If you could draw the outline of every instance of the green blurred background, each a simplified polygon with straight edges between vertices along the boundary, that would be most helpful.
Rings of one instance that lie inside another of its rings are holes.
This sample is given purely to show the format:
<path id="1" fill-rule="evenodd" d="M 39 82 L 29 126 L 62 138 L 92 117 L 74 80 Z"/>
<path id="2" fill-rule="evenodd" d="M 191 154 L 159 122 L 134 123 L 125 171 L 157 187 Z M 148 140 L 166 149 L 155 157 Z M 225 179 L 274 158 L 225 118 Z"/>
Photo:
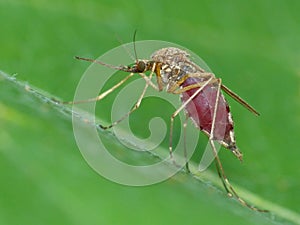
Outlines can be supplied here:
<path id="1" fill-rule="evenodd" d="M 280 206 L 283 215 L 285 209 L 300 213 L 299 131 L 300 119 L 300 28 L 300 1 L 285 1 L 237 1 L 197 0 L 181 1 L 146 1 L 66 0 L 60 1 L 38 0 L 0 0 L 0 70 L 13 74 L 18 73 L 16 77 L 65 100 L 72 99 L 77 83 L 88 64 L 72 60 L 75 55 L 96 57 L 119 45 L 117 35 L 125 42 L 131 41 L 134 30 L 138 29 L 137 40 L 157 39 L 176 43 L 190 49 L 204 59 L 216 75 L 222 78 L 224 83 L 255 106 L 262 115 L 257 118 L 235 102 L 230 100 L 235 121 L 238 143 L 245 156 L 242 166 L 230 153 L 223 150 L 220 154 L 228 175 L 232 181 L 263 199 Z M 90 168 L 81 156 L 74 139 L 70 119 L 58 112 L 49 105 L 37 100 L 23 90 L 2 79 L 0 83 L 0 224 L 188 224 L 300 224 L 296 219 L 281 218 L 276 213 L 264 215 L 253 212 L 228 199 L 225 194 L 184 174 L 180 174 L 160 184 L 137 188 L 118 185 L 101 177 Z"/>

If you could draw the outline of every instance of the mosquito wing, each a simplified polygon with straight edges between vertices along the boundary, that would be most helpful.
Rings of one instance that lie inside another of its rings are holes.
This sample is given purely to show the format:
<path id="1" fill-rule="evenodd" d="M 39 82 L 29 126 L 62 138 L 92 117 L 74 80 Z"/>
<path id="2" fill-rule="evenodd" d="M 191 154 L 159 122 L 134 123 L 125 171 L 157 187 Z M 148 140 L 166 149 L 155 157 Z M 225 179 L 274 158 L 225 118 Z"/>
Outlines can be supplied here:
<path id="1" fill-rule="evenodd" d="M 251 112 L 258 116 L 260 115 L 259 112 L 258 112 L 249 104 L 235 93 L 227 87 L 226 86 L 222 84 L 221 89 L 225 92 L 231 97 L 247 109 Z"/>

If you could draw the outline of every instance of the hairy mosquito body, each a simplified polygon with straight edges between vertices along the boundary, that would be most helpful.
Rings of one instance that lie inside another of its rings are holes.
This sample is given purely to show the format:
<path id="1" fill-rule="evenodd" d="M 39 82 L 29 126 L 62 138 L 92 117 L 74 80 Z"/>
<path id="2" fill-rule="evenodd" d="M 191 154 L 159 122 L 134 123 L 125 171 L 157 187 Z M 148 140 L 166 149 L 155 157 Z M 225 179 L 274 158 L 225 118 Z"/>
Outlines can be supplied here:
<path id="1" fill-rule="evenodd" d="M 141 94 L 136 103 L 130 111 L 121 118 L 108 126 L 99 125 L 104 129 L 111 128 L 126 118 L 139 107 L 148 87 L 150 86 L 158 91 L 165 91 L 169 93 L 181 95 L 182 104 L 170 117 L 170 139 L 169 150 L 172 159 L 172 145 L 173 123 L 175 117 L 183 110 L 186 112 L 187 117 L 191 118 L 197 128 L 198 128 L 207 135 L 214 155 L 218 173 L 229 196 L 234 196 L 243 205 L 257 211 L 266 212 L 266 210 L 262 210 L 252 206 L 239 197 L 226 177 L 225 173 L 214 143 L 216 141 L 229 150 L 242 162 L 242 154 L 237 147 L 234 132 L 234 125 L 229 106 L 221 91 L 222 90 L 253 113 L 259 115 L 257 111 L 245 101 L 223 84 L 221 78 L 216 78 L 214 74 L 206 71 L 193 62 L 187 52 L 178 48 L 171 47 L 160 49 L 153 53 L 150 60 L 142 60 L 136 59 L 134 66 L 115 66 L 91 59 L 76 57 L 78 59 L 97 63 L 111 68 L 129 73 L 129 75 L 109 89 L 98 96 L 90 99 L 74 102 L 64 102 L 68 104 L 74 104 L 101 100 L 116 89 L 122 84 L 135 74 L 140 75 L 145 81 L 145 86 Z M 156 76 L 156 85 L 152 80 L 153 75 Z M 150 71 L 149 76 L 144 73 Z"/>

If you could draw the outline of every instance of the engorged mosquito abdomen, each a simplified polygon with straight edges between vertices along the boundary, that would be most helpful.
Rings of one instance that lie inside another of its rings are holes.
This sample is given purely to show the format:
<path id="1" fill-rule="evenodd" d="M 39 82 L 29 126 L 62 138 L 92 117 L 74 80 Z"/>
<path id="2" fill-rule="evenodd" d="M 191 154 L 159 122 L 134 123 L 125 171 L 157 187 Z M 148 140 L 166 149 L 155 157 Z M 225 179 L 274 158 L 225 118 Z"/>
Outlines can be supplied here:
<path id="1" fill-rule="evenodd" d="M 211 132 L 212 127 L 212 123 L 215 105 L 217 96 L 217 92 L 218 86 L 213 84 L 207 84 L 204 88 L 185 108 L 188 115 L 193 121 L 197 127 L 209 136 Z M 222 93 L 220 92 L 218 105 L 215 122 L 213 139 L 218 141 L 220 143 L 225 147 L 232 150 L 236 149 L 236 145 L 235 140 L 233 129 L 233 123 L 229 107 Z M 181 96 L 181 101 L 186 102 L 199 88 L 195 88 L 190 90 L 183 92 Z M 199 78 L 188 78 L 181 86 L 184 87 L 200 82 Z"/>

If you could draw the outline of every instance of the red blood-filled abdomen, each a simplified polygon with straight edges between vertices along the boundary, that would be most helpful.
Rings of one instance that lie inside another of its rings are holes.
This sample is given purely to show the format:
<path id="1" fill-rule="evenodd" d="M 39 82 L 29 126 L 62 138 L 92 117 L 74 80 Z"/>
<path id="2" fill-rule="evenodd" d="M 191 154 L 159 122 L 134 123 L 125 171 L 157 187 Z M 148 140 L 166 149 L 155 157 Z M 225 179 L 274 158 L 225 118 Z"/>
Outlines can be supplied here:
<path id="1" fill-rule="evenodd" d="M 196 126 L 209 136 L 211 132 L 212 126 L 213 115 L 216 102 L 218 85 L 216 83 L 206 85 L 203 90 L 198 93 L 185 108 L 188 115 L 194 122 Z M 230 131 L 233 131 L 233 122 L 231 116 L 229 107 L 220 89 L 218 106 L 217 108 L 213 139 L 218 141 L 228 148 L 230 146 L 235 145 L 234 137 L 231 137 Z M 195 88 L 182 93 L 181 98 L 182 102 L 186 102 L 199 88 Z M 199 82 L 199 78 L 188 78 L 182 85 L 182 88 Z"/>

